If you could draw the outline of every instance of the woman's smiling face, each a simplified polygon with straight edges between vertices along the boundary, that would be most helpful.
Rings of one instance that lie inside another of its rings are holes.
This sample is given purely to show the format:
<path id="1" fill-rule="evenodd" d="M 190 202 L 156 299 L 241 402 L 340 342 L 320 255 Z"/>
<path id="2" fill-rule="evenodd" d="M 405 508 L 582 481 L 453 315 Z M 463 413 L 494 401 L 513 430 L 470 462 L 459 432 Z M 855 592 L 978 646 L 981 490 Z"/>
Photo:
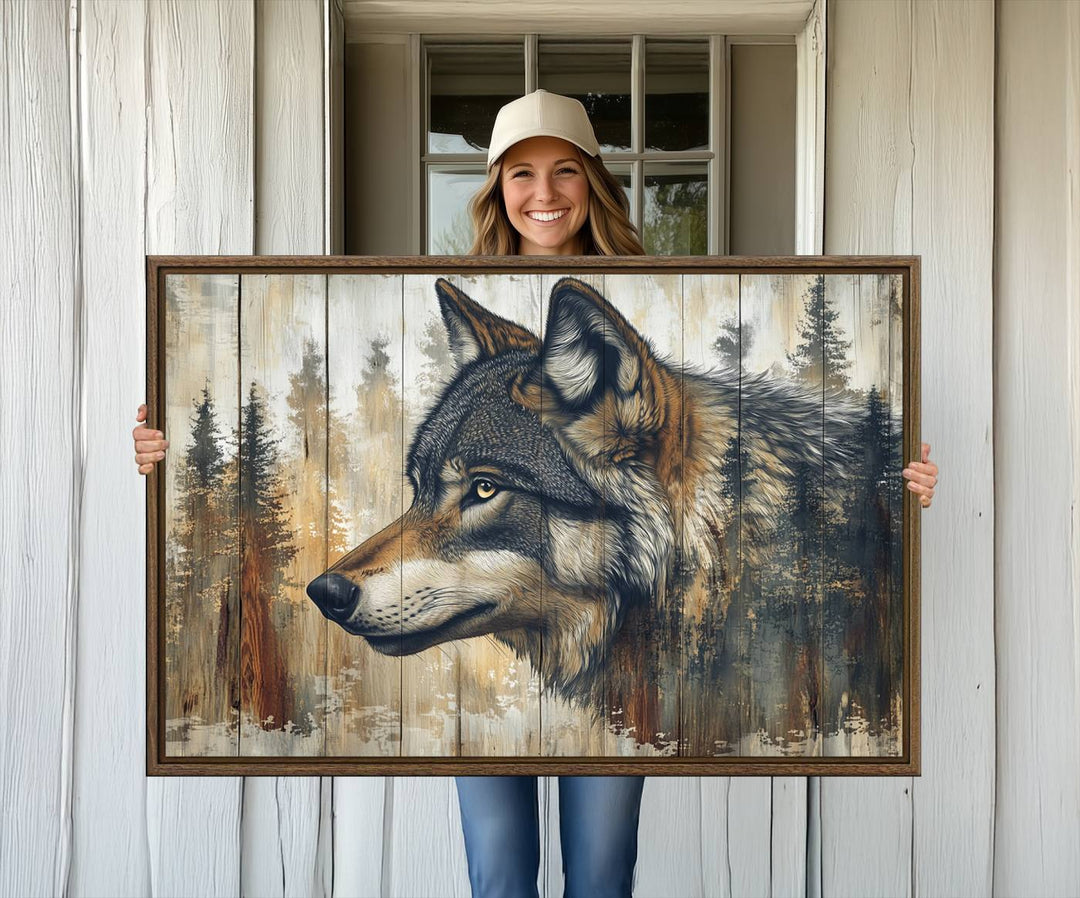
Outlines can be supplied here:
<path id="1" fill-rule="evenodd" d="M 579 233 L 588 216 L 589 187 L 578 148 L 570 142 L 555 137 L 539 136 L 525 139 L 511 146 L 503 156 L 500 182 L 503 199 L 509 220 L 520 236 L 519 253 L 523 255 L 559 255 L 580 254 L 583 248 Z"/>

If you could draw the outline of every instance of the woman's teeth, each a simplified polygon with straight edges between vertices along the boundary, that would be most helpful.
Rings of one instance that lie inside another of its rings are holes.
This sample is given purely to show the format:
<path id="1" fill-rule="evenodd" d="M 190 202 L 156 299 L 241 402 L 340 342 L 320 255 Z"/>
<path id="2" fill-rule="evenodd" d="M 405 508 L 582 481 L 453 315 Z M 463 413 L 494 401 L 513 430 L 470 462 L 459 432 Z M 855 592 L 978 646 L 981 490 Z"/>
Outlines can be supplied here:
<path id="1" fill-rule="evenodd" d="M 568 211 L 564 209 L 556 211 L 549 212 L 531 211 L 526 214 L 531 218 L 538 221 L 554 221 L 563 216 Z"/>

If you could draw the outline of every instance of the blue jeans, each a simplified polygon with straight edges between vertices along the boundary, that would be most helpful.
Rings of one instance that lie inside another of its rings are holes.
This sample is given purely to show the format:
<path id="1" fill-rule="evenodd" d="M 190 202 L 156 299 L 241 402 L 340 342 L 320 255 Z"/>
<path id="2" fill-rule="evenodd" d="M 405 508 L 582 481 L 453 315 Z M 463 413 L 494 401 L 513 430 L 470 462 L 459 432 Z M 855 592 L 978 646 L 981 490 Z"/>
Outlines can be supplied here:
<path id="1" fill-rule="evenodd" d="M 565 898 L 630 898 L 637 851 L 637 832 L 644 776 L 559 776 L 559 810 Z M 539 814 L 536 776 L 456 776 L 456 780 L 473 898 L 538 898 L 539 846 Z"/>

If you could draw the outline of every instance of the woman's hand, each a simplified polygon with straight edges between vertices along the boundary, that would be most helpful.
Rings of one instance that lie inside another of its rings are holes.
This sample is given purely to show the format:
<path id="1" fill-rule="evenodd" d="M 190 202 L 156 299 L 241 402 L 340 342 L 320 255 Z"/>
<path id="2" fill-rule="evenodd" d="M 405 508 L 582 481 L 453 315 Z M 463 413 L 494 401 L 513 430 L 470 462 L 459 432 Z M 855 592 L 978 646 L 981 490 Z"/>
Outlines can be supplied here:
<path id="1" fill-rule="evenodd" d="M 170 443 L 163 438 L 164 434 L 141 424 L 133 429 L 135 460 L 140 474 L 145 474 L 152 470 L 155 463 L 164 458 L 164 451 Z M 142 403 L 139 407 L 136 417 L 137 421 L 145 421 L 147 416 L 147 405 Z"/>
<path id="2" fill-rule="evenodd" d="M 919 496 L 921 507 L 930 507 L 937 482 L 938 466 L 929 460 L 930 445 L 922 442 L 921 447 L 922 462 L 912 462 L 902 471 L 902 476 L 908 479 L 907 487 Z"/>

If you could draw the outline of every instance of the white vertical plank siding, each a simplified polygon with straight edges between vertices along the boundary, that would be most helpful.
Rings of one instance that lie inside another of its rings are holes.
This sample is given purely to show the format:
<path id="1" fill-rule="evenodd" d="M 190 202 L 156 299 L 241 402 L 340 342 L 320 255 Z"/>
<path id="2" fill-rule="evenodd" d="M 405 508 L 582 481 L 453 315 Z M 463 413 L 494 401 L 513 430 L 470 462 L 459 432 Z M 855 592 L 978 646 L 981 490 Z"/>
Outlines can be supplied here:
<path id="1" fill-rule="evenodd" d="M 145 4 L 95 0 L 79 4 L 81 268 L 85 309 L 84 418 L 88 425 L 79 590 L 79 631 L 76 676 L 73 830 L 73 855 L 68 895 L 144 896 L 151 892 L 146 826 L 145 562 L 145 510 L 147 482 L 134 465 L 131 435 L 135 411 L 145 397 L 144 195 L 146 172 Z"/>
<path id="2" fill-rule="evenodd" d="M 1069 45 L 1066 74 L 1066 122 L 1065 135 L 1067 166 L 1066 246 L 1070 248 L 1066 264 L 1067 319 L 1068 323 L 1066 336 L 1069 355 L 1068 387 L 1070 395 L 1067 416 L 1070 429 L 1070 446 L 1073 476 L 1069 496 L 1071 545 L 1067 549 L 1066 591 L 1071 597 L 1074 640 L 1072 647 L 1074 682 L 1077 687 L 1074 697 L 1074 710 L 1080 693 L 1080 554 L 1080 477 L 1076 474 L 1080 466 L 1080 342 L 1080 217 L 1080 5 L 1068 6 L 1064 33 Z M 1080 813 L 1074 800 L 1072 819 L 1065 824 L 1072 827 L 1074 848 L 1080 841 Z M 1078 760 L 1080 736 L 1074 736 L 1080 728 L 1080 714 L 1075 709 L 1072 715 L 1074 727 L 1073 762 Z M 1075 777 L 1077 764 L 1072 763 L 1066 770 Z M 1074 868 L 1072 872 L 1074 881 L 1080 880 Z M 1079 849 L 1072 854 L 1073 859 L 1080 855 Z"/>
<path id="3" fill-rule="evenodd" d="M 379 898 L 390 893 L 382 885 L 388 847 L 384 842 L 384 825 L 392 810 L 393 777 L 356 776 L 358 777 L 333 777 L 333 895 L 354 898 Z"/>
<path id="4" fill-rule="evenodd" d="M 226 3 L 150 2 L 147 7 L 148 109 L 146 209 L 146 253 L 248 254 L 253 251 L 253 136 L 254 6 L 250 1 Z M 235 777 L 189 778 L 170 777 L 148 779 L 148 831 L 153 895 L 238 895 L 241 885 L 242 778 Z M 153 420 L 161 410 L 150 409 Z"/>
<path id="5" fill-rule="evenodd" d="M 701 842 L 700 873 L 702 881 L 702 894 L 714 898 L 732 898 L 730 864 L 730 851 L 728 805 L 731 784 L 735 781 L 730 777 L 702 777 L 700 781 L 701 789 Z"/>
<path id="6" fill-rule="evenodd" d="M 382 895 L 392 898 L 469 898 L 470 888 L 456 783 L 451 776 L 392 776 L 392 802 L 384 845 Z"/>
<path id="7" fill-rule="evenodd" d="M 911 251 L 921 255 L 922 437 L 943 472 L 942 493 L 922 515 L 921 633 L 922 645 L 922 777 L 913 780 L 912 886 L 917 896 L 965 896 L 990 894 L 995 786 L 994 534 L 993 358 L 994 134 L 994 6 L 985 2 L 912 3 L 911 138 L 913 145 Z"/>
<path id="8" fill-rule="evenodd" d="M 996 258 L 995 378 L 998 404 L 993 437 L 996 457 L 996 630 L 998 638 L 997 800 L 994 833 L 994 892 L 998 895 L 1076 895 L 1080 889 L 1080 532 L 1080 439 L 1080 158 L 1080 12 L 1073 3 L 1002 3 L 998 4 L 998 240 Z"/>
<path id="9" fill-rule="evenodd" d="M 805 862 L 805 845 L 798 844 L 789 825 L 796 803 L 784 798 L 787 808 L 779 815 L 774 814 L 773 795 L 795 782 L 795 792 L 806 792 L 797 785 L 806 781 L 802 778 L 738 777 L 701 777 L 700 804 L 701 843 L 682 855 L 682 860 L 700 876 L 701 890 L 695 893 L 710 898 L 802 894 L 804 887 L 801 874 L 796 875 L 796 868 Z"/>
<path id="10" fill-rule="evenodd" d="M 540 868 L 539 891 L 542 898 L 553 898 L 561 894 L 563 882 L 559 817 L 558 813 L 559 789 L 557 776 L 540 776 L 538 780 L 538 812 L 540 828 Z M 643 792 L 642 801 L 644 810 L 645 795 L 649 792 L 647 782 Z M 640 882 L 640 872 L 636 872 L 635 881 Z"/>
<path id="11" fill-rule="evenodd" d="M 317 777 L 253 777 L 244 777 L 242 825 L 241 894 L 264 898 L 275 896 L 324 896 L 330 894 L 331 869 L 322 869 L 322 863 L 330 864 L 330 857 L 320 854 L 321 780 Z"/>
<path id="12" fill-rule="evenodd" d="M 991 363 L 993 208 L 993 5 L 976 3 L 854 3 L 843 0 L 831 4 L 825 251 L 832 253 L 913 253 L 922 255 L 922 435 L 945 474 L 943 493 L 922 518 L 922 778 L 822 779 L 821 784 L 822 893 L 841 895 L 966 895 L 990 893 L 991 822 L 994 797 L 993 618 L 993 475 Z"/>
<path id="13" fill-rule="evenodd" d="M 255 254 L 320 254 L 325 252 L 324 190 L 326 165 L 324 117 L 323 0 L 261 0 L 255 8 L 255 247 Z"/>
<path id="14" fill-rule="evenodd" d="M 772 894 L 772 871 L 773 777 L 732 777 L 728 786 L 724 811 L 727 821 L 728 882 L 731 896 L 767 896 Z M 793 848 L 788 844 L 784 850 Z"/>
<path id="15" fill-rule="evenodd" d="M 703 896 L 700 868 L 701 826 L 701 778 L 687 777 L 647 777 L 643 790 L 638 829 L 638 853 L 634 881 L 634 894 L 640 898 L 665 898 L 670 895 Z M 553 778 L 557 795 L 557 778 Z"/>
<path id="16" fill-rule="evenodd" d="M 773 777 L 771 795 L 770 869 L 771 897 L 776 898 L 801 898 L 808 893 L 807 878 L 808 828 L 810 824 L 807 811 L 811 778 L 799 777 Z"/>
<path id="17" fill-rule="evenodd" d="M 264 0 L 254 7 L 254 253 L 261 255 L 321 254 L 325 244 L 324 185 L 323 9 L 321 0 Z M 243 788 L 241 882 L 243 894 L 270 898 L 274 896 L 329 896 L 332 879 L 331 832 L 320 832 L 322 783 L 319 777 L 247 777 Z M 320 839 L 326 850 L 320 853 Z"/>
<path id="18" fill-rule="evenodd" d="M 0 746 L 0 895 L 58 895 L 65 888 L 70 848 L 70 784 L 80 503 L 84 454 L 79 369 L 82 306 L 78 270 L 76 135 L 72 109 L 68 3 L 57 0 L 46 3 L 5 5 L 0 20 L 0 78 L 4 107 L 0 120 L 0 330 L 0 543 L 0 718 L 5 724 Z"/>

